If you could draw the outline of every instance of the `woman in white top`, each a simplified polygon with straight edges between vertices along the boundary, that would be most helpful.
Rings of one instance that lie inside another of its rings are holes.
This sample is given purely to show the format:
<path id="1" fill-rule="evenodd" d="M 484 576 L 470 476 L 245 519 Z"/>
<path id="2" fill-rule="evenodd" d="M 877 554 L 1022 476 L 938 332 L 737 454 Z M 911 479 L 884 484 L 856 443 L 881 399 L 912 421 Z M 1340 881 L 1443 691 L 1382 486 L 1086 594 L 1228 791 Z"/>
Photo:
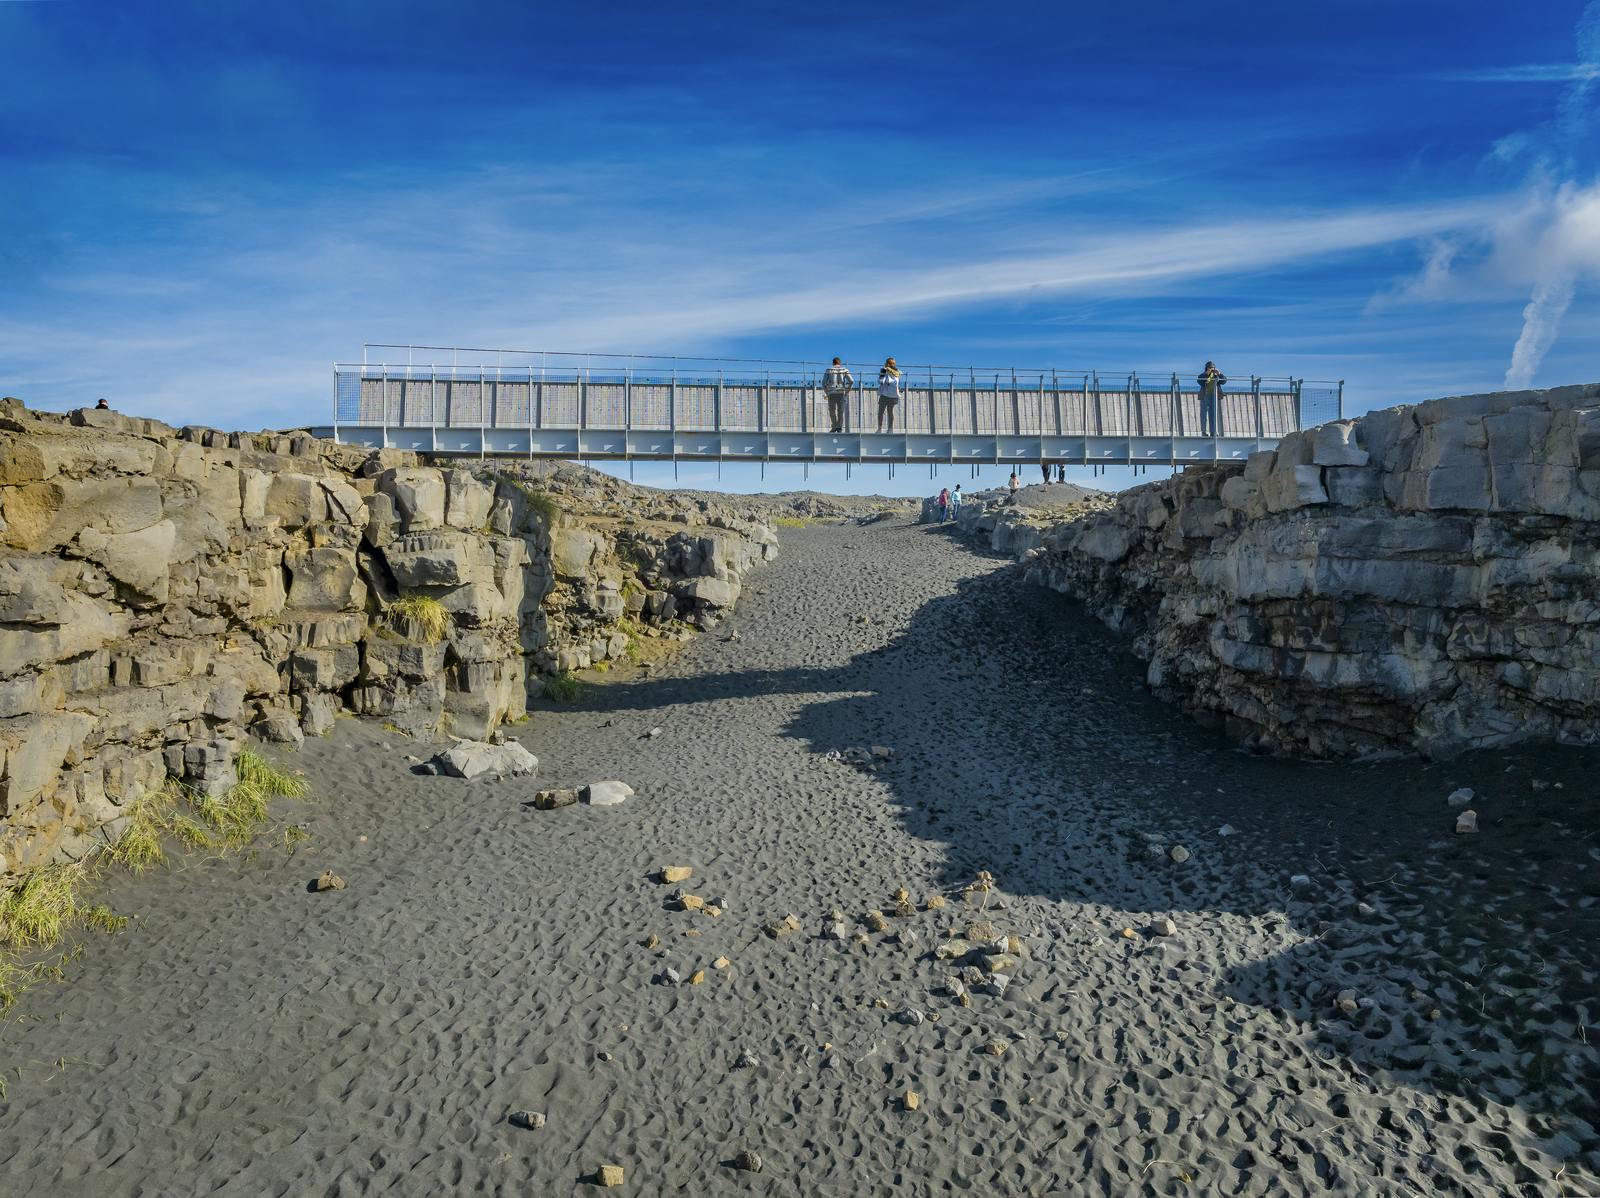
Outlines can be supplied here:
<path id="1" fill-rule="evenodd" d="M 889 356 L 880 371 L 878 385 L 879 398 L 877 424 L 877 432 L 881 433 L 885 431 L 885 423 L 887 419 L 887 431 L 893 433 L 895 408 L 903 394 L 903 380 L 894 358 Z"/>

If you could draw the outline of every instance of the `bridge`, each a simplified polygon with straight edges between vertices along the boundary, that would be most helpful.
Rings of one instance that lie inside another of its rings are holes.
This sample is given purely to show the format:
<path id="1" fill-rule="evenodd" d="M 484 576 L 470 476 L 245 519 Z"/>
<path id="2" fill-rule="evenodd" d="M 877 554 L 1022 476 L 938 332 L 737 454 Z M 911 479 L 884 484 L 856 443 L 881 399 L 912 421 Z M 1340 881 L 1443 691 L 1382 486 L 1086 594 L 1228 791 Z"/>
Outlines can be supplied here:
<path id="1" fill-rule="evenodd" d="M 842 430 L 834 432 L 820 382 L 826 363 L 601 355 L 368 344 L 361 364 L 335 364 L 332 421 L 311 431 L 349 444 L 415 450 L 426 454 L 608 460 L 1020 464 L 1046 462 L 1093 466 L 1172 466 L 1242 458 L 1299 429 L 1343 416 L 1343 383 L 1235 374 L 1222 394 L 1214 436 L 1202 434 L 1199 392 L 1191 374 L 902 365 L 906 387 L 891 431 L 877 432 L 877 363 L 848 365 L 856 383 L 846 400 Z"/>

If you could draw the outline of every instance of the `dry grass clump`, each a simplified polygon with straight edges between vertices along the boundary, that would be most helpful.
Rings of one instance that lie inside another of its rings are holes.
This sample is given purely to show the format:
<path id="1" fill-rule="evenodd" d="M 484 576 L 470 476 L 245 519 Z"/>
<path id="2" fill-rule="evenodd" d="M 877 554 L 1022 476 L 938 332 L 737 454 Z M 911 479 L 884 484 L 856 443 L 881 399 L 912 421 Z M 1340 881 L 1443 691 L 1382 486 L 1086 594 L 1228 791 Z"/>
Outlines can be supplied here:
<path id="1" fill-rule="evenodd" d="M 573 703 L 579 700 L 584 692 L 584 683 L 571 672 L 565 672 L 543 678 L 542 684 L 543 694 L 555 702 L 565 704 Z"/>
<path id="2" fill-rule="evenodd" d="M 33 871 L 0 899 L 0 940 L 16 949 L 54 946 L 79 913 L 78 890 L 82 880 L 84 867 L 81 863 L 73 862 L 49 866 Z"/>
<path id="3" fill-rule="evenodd" d="M 402 621 L 417 629 L 421 639 L 433 644 L 443 640 L 450 629 L 452 622 L 450 614 L 437 599 L 428 596 L 412 595 L 399 598 L 387 610 L 392 625 Z"/>
<path id="4" fill-rule="evenodd" d="M 782 528 L 806 528 L 813 522 L 811 518 L 799 516 L 776 516 L 772 522 L 774 526 Z"/>

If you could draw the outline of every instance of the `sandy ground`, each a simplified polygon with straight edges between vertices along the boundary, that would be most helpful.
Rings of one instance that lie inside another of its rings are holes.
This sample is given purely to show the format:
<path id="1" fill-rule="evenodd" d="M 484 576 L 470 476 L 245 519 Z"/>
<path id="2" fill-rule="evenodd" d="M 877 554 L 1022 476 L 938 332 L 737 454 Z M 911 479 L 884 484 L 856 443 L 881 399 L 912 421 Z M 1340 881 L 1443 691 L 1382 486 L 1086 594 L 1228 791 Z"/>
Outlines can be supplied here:
<path id="1" fill-rule="evenodd" d="M 9 1195 L 586 1195 L 598 1165 L 623 1165 L 626 1193 L 653 1195 L 1600 1194 L 1595 1007 L 1600 854 L 1593 754 L 1545 751 L 1343 768 L 1264 761 L 1237 752 L 1142 692 L 1139 665 L 1067 599 L 1019 585 L 1014 569 L 931 528 L 887 523 L 786 532 L 784 558 L 752 578 L 739 614 L 649 678 L 610 678 L 573 708 L 543 709 L 514 731 L 541 759 L 540 779 L 474 783 L 416 775 L 406 758 L 429 748 L 351 720 L 292 757 L 318 795 L 281 816 L 309 823 L 311 841 L 102 883 L 97 895 L 137 919 L 121 936 L 91 938 L 67 985 L 35 991 L 0 1032 L 9 1098 L 0 1108 L 0 1190 Z M 1025 945 L 1010 991 L 962 1006 L 941 990 L 952 969 L 927 952 L 943 933 L 980 918 Z M 919 942 L 875 932 L 864 949 L 819 935 L 833 907 L 854 927 L 902 886 L 951 906 L 889 921 Z M 532 811 L 534 788 L 623 779 L 639 792 L 622 807 Z M 727 904 L 721 917 L 672 910 L 650 871 L 667 863 L 694 867 L 688 891 Z M 1459 784 L 1479 789 L 1483 831 L 1456 838 L 1445 796 Z M 958 889 L 983 868 L 999 883 L 981 915 L 963 909 Z M 876 774 L 828 754 L 875 744 L 896 752 Z M 349 879 L 347 891 L 312 895 L 306 883 L 327 867 Z M 775 940 L 762 927 L 792 912 L 804 930 Z M 523 1108 L 548 1115 L 539 1131 L 507 1121 Z M 741 1149 L 760 1153 L 760 1174 L 731 1167 Z M 655 984 L 666 966 L 703 984 Z"/>

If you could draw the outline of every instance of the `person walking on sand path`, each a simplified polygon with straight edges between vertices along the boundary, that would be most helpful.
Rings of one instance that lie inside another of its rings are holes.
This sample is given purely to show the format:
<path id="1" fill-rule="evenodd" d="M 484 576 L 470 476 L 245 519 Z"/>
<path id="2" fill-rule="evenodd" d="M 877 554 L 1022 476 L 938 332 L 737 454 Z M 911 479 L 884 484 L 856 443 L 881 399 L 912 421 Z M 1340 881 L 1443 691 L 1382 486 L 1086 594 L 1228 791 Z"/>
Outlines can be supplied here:
<path id="1" fill-rule="evenodd" d="M 834 357 L 831 365 L 823 374 L 822 385 L 827 400 L 831 433 L 840 433 L 844 431 L 846 401 L 855 381 L 849 370 L 842 363 L 840 357 Z"/>
<path id="2" fill-rule="evenodd" d="M 891 355 L 880 370 L 878 382 L 878 393 L 879 397 L 877 423 L 877 430 L 880 434 L 885 431 L 885 420 L 890 433 L 894 432 L 894 415 L 896 406 L 902 397 L 903 389 L 902 377 L 894 359 Z"/>
<path id="3" fill-rule="evenodd" d="M 1008 483 L 1008 489 L 1010 497 L 1014 498 L 1020 486 L 1020 480 L 1014 468 L 1009 476 Z"/>
<path id="4" fill-rule="evenodd" d="M 1203 370 L 1197 379 L 1200 389 L 1200 423 L 1202 436 L 1218 436 L 1217 420 L 1221 388 L 1228 380 L 1212 361 L 1207 361 Z"/>
<path id="5" fill-rule="evenodd" d="M 950 501 L 950 494 L 948 488 L 942 488 L 938 496 L 936 501 L 939 514 L 939 523 L 945 522 L 948 517 L 948 513 Z"/>
<path id="6" fill-rule="evenodd" d="M 962 495 L 959 483 L 954 489 L 951 495 L 950 502 L 950 513 L 951 519 L 958 520 L 962 502 Z"/>
<path id="7" fill-rule="evenodd" d="M 1051 480 L 1051 465 L 1046 461 L 1041 461 L 1041 468 L 1043 476 L 1043 483 L 1048 484 Z"/>

